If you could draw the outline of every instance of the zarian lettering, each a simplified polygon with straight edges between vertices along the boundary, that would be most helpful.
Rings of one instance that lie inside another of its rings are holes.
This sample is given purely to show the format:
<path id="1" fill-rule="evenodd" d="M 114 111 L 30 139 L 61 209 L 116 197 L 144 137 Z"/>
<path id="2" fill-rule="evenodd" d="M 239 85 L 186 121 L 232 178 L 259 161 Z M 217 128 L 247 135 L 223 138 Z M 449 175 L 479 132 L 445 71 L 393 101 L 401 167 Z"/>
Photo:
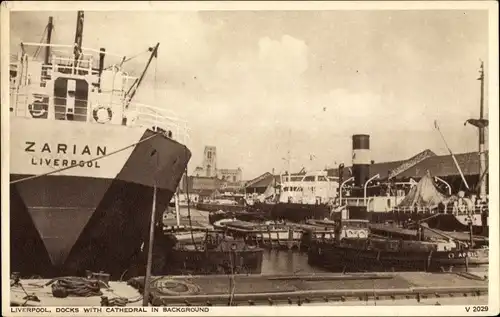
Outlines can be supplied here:
<path id="1" fill-rule="evenodd" d="M 55 153 L 56 154 L 68 154 L 68 152 L 75 155 L 100 156 L 106 155 L 107 151 L 106 146 L 101 146 L 99 145 L 95 146 L 85 145 L 80 145 L 74 144 L 70 145 L 63 143 L 52 144 L 46 143 L 39 143 L 31 141 L 25 141 L 25 152 Z"/>
<path id="2" fill-rule="evenodd" d="M 42 166 L 48 166 L 56 168 L 75 166 L 86 168 L 100 168 L 99 161 L 88 161 L 91 159 L 106 155 L 107 151 L 106 146 L 101 146 L 99 145 L 93 146 L 86 144 L 73 144 L 40 142 L 30 141 L 25 141 L 25 152 L 36 153 L 40 153 L 42 157 L 31 157 L 31 165 Z M 65 158 L 66 155 L 70 155 L 85 156 L 80 160 L 72 159 L 72 157 Z M 53 157 L 46 157 L 49 154 L 58 154 L 57 158 Z"/>
<path id="3" fill-rule="evenodd" d="M 25 149 L 26 152 L 34 152 L 36 151 L 32 148 L 35 146 L 35 142 L 31 142 L 27 141 L 26 143 L 27 147 Z"/>

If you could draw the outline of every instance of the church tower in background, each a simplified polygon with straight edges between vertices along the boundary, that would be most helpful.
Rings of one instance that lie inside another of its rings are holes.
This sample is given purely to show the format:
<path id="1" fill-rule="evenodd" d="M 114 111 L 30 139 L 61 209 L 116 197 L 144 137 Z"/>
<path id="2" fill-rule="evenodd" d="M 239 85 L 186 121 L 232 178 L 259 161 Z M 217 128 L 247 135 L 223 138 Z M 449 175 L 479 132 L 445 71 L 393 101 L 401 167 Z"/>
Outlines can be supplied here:
<path id="1" fill-rule="evenodd" d="M 210 177 L 215 177 L 217 174 L 217 164 L 216 147 L 214 146 L 205 146 L 204 152 L 203 165 L 202 167 L 206 174 L 206 175 L 203 176 Z"/>

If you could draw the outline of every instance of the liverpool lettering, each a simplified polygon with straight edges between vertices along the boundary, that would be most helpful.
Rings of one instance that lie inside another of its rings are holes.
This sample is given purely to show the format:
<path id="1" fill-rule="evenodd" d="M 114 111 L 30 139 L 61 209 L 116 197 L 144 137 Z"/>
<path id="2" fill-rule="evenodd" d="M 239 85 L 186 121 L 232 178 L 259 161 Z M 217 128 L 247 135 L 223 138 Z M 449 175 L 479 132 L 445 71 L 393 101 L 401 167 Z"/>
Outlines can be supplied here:
<path id="1" fill-rule="evenodd" d="M 91 168 L 100 168 L 99 161 L 87 161 L 90 159 L 106 155 L 107 148 L 104 146 L 98 146 L 92 147 L 88 145 L 83 145 L 59 143 L 54 144 L 44 143 L 39 143 L 32 141 L 25 141 L 25 152 L 34 153 L 50 154 L 83 155 L 89 158 L 84 160 L 79 160 L 68 158 L 57 158 L 35 157 L 31 157 L 31 164 L 39 166 L 49 166 L 57 168 L 62 167 L 77 166 Z"/>
<path id="2" fill-rule="evenodd" d="M 85 167 L 89 167 L 100 168 L 99 162 L 97 161 L 81 161 L 64 159 L 36 158 L 32 158 L 31 160 L 31 164 L 34 165 L 60 167 L 76 166 Z"/>
<path id="3" fill-rule="evenodd" d="M 100 146 L 91 147 L 88 145 L 78 145 L 74 144 L 70 145 L 62 143 L 53 144 L 45 143 L 40 144 L 32 141 L 26 141 L 25 152 L 33 152 L 48 153 L 65 154 L 86 155 L 93 156 L 91 155 L 101 156 L 106 155 L 106 147 Z"/>

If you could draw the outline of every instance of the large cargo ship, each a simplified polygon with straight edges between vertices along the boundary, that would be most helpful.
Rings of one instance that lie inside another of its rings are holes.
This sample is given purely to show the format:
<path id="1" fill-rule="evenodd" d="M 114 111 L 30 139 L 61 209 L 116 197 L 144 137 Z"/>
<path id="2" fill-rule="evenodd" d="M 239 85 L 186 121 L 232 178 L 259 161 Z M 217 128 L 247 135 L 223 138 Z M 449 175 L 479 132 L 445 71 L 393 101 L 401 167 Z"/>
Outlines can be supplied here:
<path id="1" fill-rule="evenodd" d="M 371 173 L 370 144 L 370 136 L 363 134 L 353 135 L 352 142 L 353 147 L 352 172 L 352 177 L 340 183 L 340 205 L 345 206 L 345 216 L 350 218 L 367 219 L 373 222 L 385 222 L 389 221 L 401 223 L 408 222 L 425 222 L 431 227 L 447 231 L 471 231 L 475 234 L 487 236 L 489 232 L 488 217 L 489 217 L 487 179 L 488 175 L 487 158 L 487 152 L 485 148 L 485 130 L 488 125 L 488 120 L 484 118 L 484 66 L 481 62 L 479 81 L 480 81 L 480 106 L 479 119 L 469 119 L 464 123 L 475 126 L 479 131 L 479 141 L 477 181 L 475 186 L 469 186 L 465 176 L 455 156 L 450 149 L 436 121 L 434 126 L 441 136 L 452 158 L 456 169 L 460 175 L 460 187 L 464 186 L 467 190 L 459 191 L 456 195 L 452 195 L 452 186 L 442 179 L 433 177 L 427 169 L 418 182 L 396 182 L 400 175 L 404 172 L 430 156 L 427 150 L 404 162 L 390 171 L 386 180 L 378 174 Z M 437 180 L 443 183 L 449 188 L 448 194 L 438 191 L 436 184 Z M 353 183 L 348 190 L 343 190 L 351 179 Z M 339 178 L 342 178 L 343 172 L 339 167 Z M 349 193 L 349 197 L 344 195 L 344 191 Z"/>
<path id="2" fill-rule="evenodd" d="M 134 97 L 152 60 L 157 57 L 159 44 L 143 51 L 150 56 L 140 77 L 132 77 L 125 68 L 126 57 L 107 53 L 104 48 L 97 50 L 82 47 L 84 12 L 78 11 L 75 40 L 72 45 L 59 45 L 50 43 L 54 20 L 50 17 L 46 30 L 46 41 L 39 43 L 20 43 L 21 51 L 11 63 L 10 77 L 10 224 L 11 270 L 26 276 L 32 275 L 49 276 L 68 274 L 82 274 L 85 270 L 102 271 L 118 277 L 135 261 L 144 261 L 140 254 L 142 244 L 147 244 L 154 192 L 157 193 L 156 210 L 160 219 L 178 185 L 191 156 L 189 149 L 183 144 L 187 137 L 187 128 L 184 122 L 171 115 L 165 108 L 158 108 L 134 102 Z M 117 57 L 119 61 L 115 64 L 108 62 Z"/>
<path id="3" fill-rule="evenodd" d="M 488 229 L 488 206 L 485 200 L 479 199 L 474 200 L 466 196 L 464 192 L 460 192 L 456 195 L 444 194 L 438 187 L 435 179 L 428 170 L 417 182 L 413 180 L 406 182 L 397 182 L 393 179 L 386 179 L 375 182 L 380 176 L 371 172 L 369 156 L 369 135 L 353 135 L 353 154 L 352 177 L 342 182 L 340 189 L 341 193 L 339 201 L 341 207 L 335 210 L 340 211 L 332 214 L 336 219 L 342 218 L 347 219 L 366 219 L 373 223 L 393 222 L 399 225 L 414 225 L 418 222 L 425 222 L 432 228 L 447 231 L 471 231 L 475 234 L 487 235 Z M 403 162 L 406 168 L 413 162 Z M 360 143 L 363 155 L 359 155 Z M 356 157 L 364 157 L 361 163 Z M 350 187 L 345 185 L 352 181 Z M 398 168 L 388 174 L 393 174 Z M 343 172 L 339 168 L 339 173 Z"/>

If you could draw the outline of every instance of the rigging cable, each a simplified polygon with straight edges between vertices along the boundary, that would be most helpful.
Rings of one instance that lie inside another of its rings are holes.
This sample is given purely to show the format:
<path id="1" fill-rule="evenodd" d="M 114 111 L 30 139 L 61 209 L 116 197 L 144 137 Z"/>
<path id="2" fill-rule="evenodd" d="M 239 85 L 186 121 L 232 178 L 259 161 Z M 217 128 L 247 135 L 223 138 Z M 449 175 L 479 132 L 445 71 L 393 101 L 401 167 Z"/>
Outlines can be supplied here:
<path id="1" fill-rule="evenodd" d="M 147 52 L 149 52 L 149 47 L 148 50 L 138 53 L 128 58 L 126 58 L 126 56 L 125 55 L 120 63 L 121 64 L 123 64 Z M 103 70 L 107 70 L 113 67 L 113 65 L 112 65 L 103 69 Z"/>
<path id="2" fill-rule="evenodd" d="M 41 45 L 43 41 L 48 28 L 48 25 L 47 25 L 44 30 L 42 34 L 41 41 L 40 39 L 40 43 Z M 41 47 L 42 46 L 38 46 L 35 52 L 34 53 L 34 57 L 35 59 L 38 55 L 40 51 Z"/>
<path id="3" fill-rule="evenodd" d="M 74 168 L 92 162 L 99 160 L 104 158 L 124 151 L 130 148 L 138 145 L 151 139 L 156 136 L 160 135 L 162 133 L 156 132 L 153 135 L 149 136 L 144 139 L 132 144 L 114 151 L 108 154 L 103 155 L 83 162 L 84 163 L 73 165 L 55 170 L 45 173 L 38 175 L 29 176 L 27 177 L 12 181 L 10 181 L 10 185 L 30 180 L 53 174 Z"/>

